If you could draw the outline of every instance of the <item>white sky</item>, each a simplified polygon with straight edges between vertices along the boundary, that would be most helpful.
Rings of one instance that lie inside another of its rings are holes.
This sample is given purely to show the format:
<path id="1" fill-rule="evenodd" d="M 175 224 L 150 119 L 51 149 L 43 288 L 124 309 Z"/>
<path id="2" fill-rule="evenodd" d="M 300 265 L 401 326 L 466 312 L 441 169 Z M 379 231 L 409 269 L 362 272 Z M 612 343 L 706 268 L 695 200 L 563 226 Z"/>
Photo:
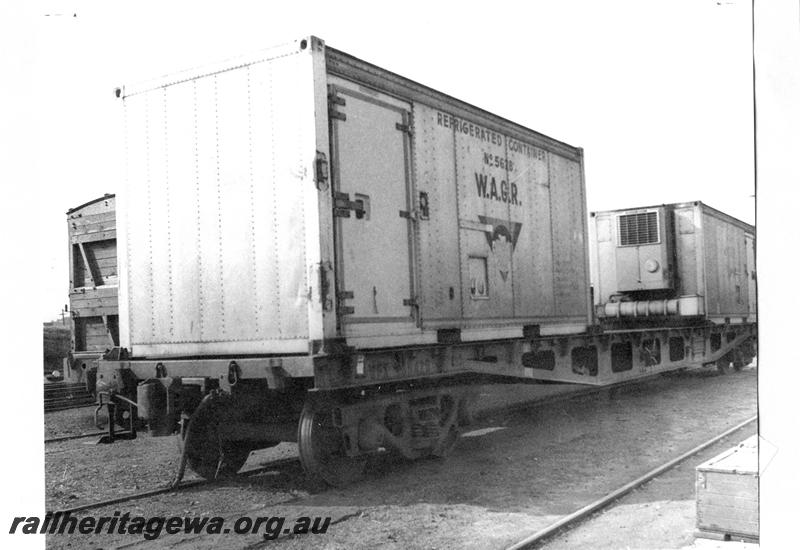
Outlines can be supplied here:
<path id="1" fill-rule="evenodd" d="M 0 177 L 5 235 L 1 270 L 4 295 L 2 349 L 9 382 L 38 362 L 42 320 L 53 319 L 68 299 L 66 209 L 117 190 L 122 180 L 120 106 L 112 91 L 118 86 L 257 50 L 313 33 L 337 48 L 585 150 L 589 210 L 700 200 L 750 223 L 754 222 L 751 3 L 740 0 L 566 0 L 466 2 L 368 2 L 307 0 L 300 2 L 115 2 L 7 1 L 0 3 Z M 800 91 L 797 0 L 755 2 L 765 23 L 756 29 L 777 63 L 761 64 L 759 115 L 759 171 L 768 166 L 759 180 L 759 280 L 761 364 L 797 366 L 800 357 L 788 343 L 797 337 L 784 319 L 799 310 L 797 289 L 796 246 L 790 248 L 784 229 L 793 222 L 798 201 L 797 138 L 785 140 L 800 117 L 796 92 Z M 5 473 L 42 472 L 40 388 L 37 374 L 2 401 L 6 443 L 22 441 L 27 452 L 12 454 L 14 466 L 5 466 Z M 12 515 L 39 512 L 44 479 L 19 473 L 12 499 L 4 499 L 0 527 Z M 760 386 L 798 388 L 800 369 L 760 369 Z M 796 476 L 797 438 L 789 429 L 772 467 Z M 769 403 L 792 402 L 792 396 L 761 397 L 762 419 L 771 422 Z M 781 517 L 777 508 L 774 523 L 792 528 L 791 516 Z M 16 537 L 12 544 L 40 544 L 37 538 Z M 778 418 L 780 426 L 797 420 L 796 413 Z M 773 109 L 762 109 L 763 97 Z M 778 445 L 779 432 L 769 434 Z"/>
<path id="2" fill-rule="evenodd" d="M 405 1 L 388 10 L 380 2 L 306 2 L 256 3 L 43 2 L 27 8 L 33 49 L 28 67 L 32 89 L 28 97 L 38 129 L 37 166 L 41 268 L 40 317 L 51 320 L 67 300 L 66 210 L 108 192 L 114 193 L 122 182 L 120 104 L 112 94 L 115 87 L 287 42 L 314 33 L 330 45 L 585 150 L 589 210 L 700 200 L 751 223 L 754 219 L 751 30 L 750 3 L 705 0 L 608 2 L 555 0 L 535 2 L 447 3 Z"/>

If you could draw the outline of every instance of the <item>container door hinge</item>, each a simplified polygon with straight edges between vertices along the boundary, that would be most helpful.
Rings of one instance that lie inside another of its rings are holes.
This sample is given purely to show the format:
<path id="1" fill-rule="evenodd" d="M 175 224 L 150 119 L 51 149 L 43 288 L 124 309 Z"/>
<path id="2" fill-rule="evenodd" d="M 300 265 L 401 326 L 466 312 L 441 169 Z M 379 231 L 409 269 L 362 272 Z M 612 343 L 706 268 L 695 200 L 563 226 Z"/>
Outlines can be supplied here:
<path id="1" fill-rule="evenodd" d="M 330 311 L 333 307 L 333 301 L 330 296 L 331 292 L 331 279 L 328 274 L 333 272 L 330 262 L 323 262 L 319 264 L 320 288 L 320 300 L 324 311 Z"/>
<path id="2" fill-rule="evenodd" d="M 342 315 L 348 315 L 354 313 L 354 307 L 344 305 L 345 300 L 353 299 L 354 295 L 353 291 L 338 291 L 337 294 L 337 308 L 338 312 Z"/>
<path id="3" fill-rule="evenodd" d="M 409 124 L 405 124 L 401 123 L 397 122 L 399 123 L 396 123 L 396 129 L 409 135 L 410 137 L 413 133 L 413 132 Z"/>
<path id="4" fill-rule="evenodd" d="M 408 299 L 403 299 L 403 305 L 406 306 L 413 307 L 417 307 L 419 306 L 418 302 L 416 298 L 413 297 Z"/>
<path id="5" fill-rule="evenodd" d="M 329 118 L 331 119 L 345 121 L 346 119 L 346 114 L 337 110 L 336 107 L 341 106 L 342 107 L 346 105 L 345 99 L 334 93 L 328 96 L 329 106 Z"/>

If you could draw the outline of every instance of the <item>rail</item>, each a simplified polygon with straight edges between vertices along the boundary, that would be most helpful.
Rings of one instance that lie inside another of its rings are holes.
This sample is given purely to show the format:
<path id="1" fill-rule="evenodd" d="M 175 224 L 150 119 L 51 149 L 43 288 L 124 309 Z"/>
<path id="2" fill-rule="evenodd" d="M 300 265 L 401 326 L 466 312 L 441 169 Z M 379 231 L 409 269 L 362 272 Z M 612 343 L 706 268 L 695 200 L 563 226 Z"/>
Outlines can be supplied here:
<path id="1" fill-rule="evenodd" d="M 176 485 L 168 485 L 123 496 L 91 502 L 67 508 L 55 510 L 52 514 L 72 514 L 83 511 L 140 499 L 167 493 L 171 493 L 199 486 L 214 484 L 221 480 L 213 480 L 197 479 L 182 482 Z M 299 457 L 290 457 L 272 461 L 260 467 L 240 472 L 225 480 L 247 477 L 266 472 L 271 472 L 286 466 L 299 465 Z"/>
<path id="2" fill-rule="evenodd" d="M 44 384 L 44 412 L 50 412 L 92 406 L 95 400 L 91 393 L 87 391 L 84 383 L 55 382 Z"/>
<path id="3" fill-rule="evenodd" d="M 628 493 L 676 466 L 685 460 L 757 420 L 756 415 L 697 446 L 679 456 L 674 458 L 636 479 L 609 493 L 597 500 L 564 517 L 541 530 L 510 546 L 506 550 L 530 550 L 537 547 L 552 536 L 584 519 L 601 509 L 606 507 Z"/>

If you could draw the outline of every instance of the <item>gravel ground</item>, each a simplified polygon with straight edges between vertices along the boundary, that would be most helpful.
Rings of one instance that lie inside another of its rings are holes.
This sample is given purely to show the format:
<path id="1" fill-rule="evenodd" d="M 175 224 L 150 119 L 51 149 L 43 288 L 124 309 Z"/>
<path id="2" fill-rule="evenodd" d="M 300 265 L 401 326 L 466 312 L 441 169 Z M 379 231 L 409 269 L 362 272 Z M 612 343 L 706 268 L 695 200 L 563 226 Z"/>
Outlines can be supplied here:
<path id="1" fill-rule="evenodd" d="M 105 547 L 134 544 L 138 547 L 231 548 L 268 545 L 294 549 L 312 546 L 332 548 L 501 548 L 535 531 L 671 458 L 756 413 L 756 370 L 750 369 L 730 376 L 717 376 L 714 371 L 703 370 L 657 378 L 612 392 L 495 415 L 482 421 L 477 428 L 488 428 L 462 440 L 448 460 L 427 460 L 414 463 L 388 458 L 372 466 L 363 482 L 347 488 L 333 490 L 309 485 L 297 465 L 266 474 L 96 510 L 93 515 L 111 515 L 116 510 L 149 516 L 153 515 L 286 516 L 287 525 L 300 516 L 330 516 L 333 521 L 326 535 L 287 536 L 264 542 L 259 535 L 165 536 L 151 543 L 130 535 L 109 535 L 48 537 L 49 548 Z M 167 483 L 177 465 L 176 439 L 143 437 L 136 441 L 96 447 L 73 441 L 47 446 L 47 497 L 49 509 L 126 493 Z M 503 386 L 484 391 L 483 407 L 489 409 L 546 392 L 563 391 L 562 386 Z M 252 454 L 246 467 L 297 452 L 293 445 L 283 444 L 273 449 Z"/>
<path id="2" fill-rule="evenodd" d="M 50 510 L 69 508 L 88 502 L 118 497 L 164 486 L 170 482 L 179 465 L 179 450 L 177 437 L 150 437 L 145 431 L 140 431 L 136 440 L 130 441 L 120 440 L 111 445 L 96 445 L 98 438 L 88 438 L 47 444 L 45 456 L 46 508 Z M 481 393 L 478 412 L 507 408 L 512 405 L 529 402 L 534 399 L 552 397 L 575 390 L 575 385 L 511 385 L 485 387 Z M 94 408 L 79 408 L 45 414 L 45 437 L 50 438 L 97 431 L 94 421 Z M 255 468 L 273 460 L 297 456 L 296 444 L 282 443 L 276 447 L 253 452 L 242 469 Z M 188 468 L 184 479 L 198 479 Z M 107 415 L 102 411 L 98 418 L 104 425 L 107 420 Z"/>
<path id="3" fill-rule="evenodd" d="M 576 548 L 591 548 L 595 550 L 615 550 L 622 547 L 642 549 L 683 548 L 706 548 L 714 545 L 711 541 L 699 540 L 695 546 L 694 532 L 696 528 L 696 497 L 695 493 L 696 467 L 756 433 L 756 425 L 753 423 L 685 461 L 622 498 L 610 508 L 604 510 L 570 531 L 549 541 L 540 548 L 544 550 L 564 550 Z M 729 545 L 725 549 L 732 550 L 736 548 Z M 751 544 L 742 547 L 755 547 Z"/>
<path id="4" fill-rule="evenodd" d="M 45 462 L 46 508 L 50 510 L 69 508 L 88 502 L 118 497 L 165 486 L 171 481 L 180 462 L 177 437 L 151 437 L 144 434 L 132 441 L 118 441 L 111 445 L 96 445 L 96 439 L 75 440 L 49 444 L 46 450 Z M 271 449 L 260 450 L 251 454 L 244 468 L 258 467 L 269 461 L 298 455 L 295 444 L 285 443 Z M 188 468 L 184 480 L 198 479 Z"/>
<path id="5" fill-rule="evenodd" d="M 92 406 L 45 413 L 44 425 L 45 431 L 44 435 L 45 439 L 68 436 L 97 431 L 97 428 L 94 423 L 94 413 L 95 407 Z M 107 416 L 104 408 L 98 416 L 98 420 L 103 426 L 107 421 Z"/>

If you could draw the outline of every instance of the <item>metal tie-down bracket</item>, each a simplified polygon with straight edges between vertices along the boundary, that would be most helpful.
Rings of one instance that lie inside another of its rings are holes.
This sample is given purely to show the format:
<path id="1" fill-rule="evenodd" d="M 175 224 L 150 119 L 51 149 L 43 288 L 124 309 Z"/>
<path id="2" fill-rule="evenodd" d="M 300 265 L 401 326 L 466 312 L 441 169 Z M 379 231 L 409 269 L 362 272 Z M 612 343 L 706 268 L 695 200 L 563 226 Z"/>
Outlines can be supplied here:
<path id="1" fill-rule="evenodd" d="M 118 439 L 125 440 L 131 440 L 137 438 L 133 412 L 137 406 L 137 403 L 120 395 L 115 392 L 98 392 L 98 403 L 94 413 L 95 426 L 102 429 L 98 421 L 98 414 L 105 404 L 107 408 L 108 420 L 108 433 L 100 437 L 96 444 L 109 444 Z M 131 407 L 131 413 L 128 418 L 129 424 L 128 429 L 123 431 L 117 432 L 115 428 L 115 421 L 117 401 L 122 401 L 128 403 Z M 104 402 L 104 396 L 109 400 Z"/>

